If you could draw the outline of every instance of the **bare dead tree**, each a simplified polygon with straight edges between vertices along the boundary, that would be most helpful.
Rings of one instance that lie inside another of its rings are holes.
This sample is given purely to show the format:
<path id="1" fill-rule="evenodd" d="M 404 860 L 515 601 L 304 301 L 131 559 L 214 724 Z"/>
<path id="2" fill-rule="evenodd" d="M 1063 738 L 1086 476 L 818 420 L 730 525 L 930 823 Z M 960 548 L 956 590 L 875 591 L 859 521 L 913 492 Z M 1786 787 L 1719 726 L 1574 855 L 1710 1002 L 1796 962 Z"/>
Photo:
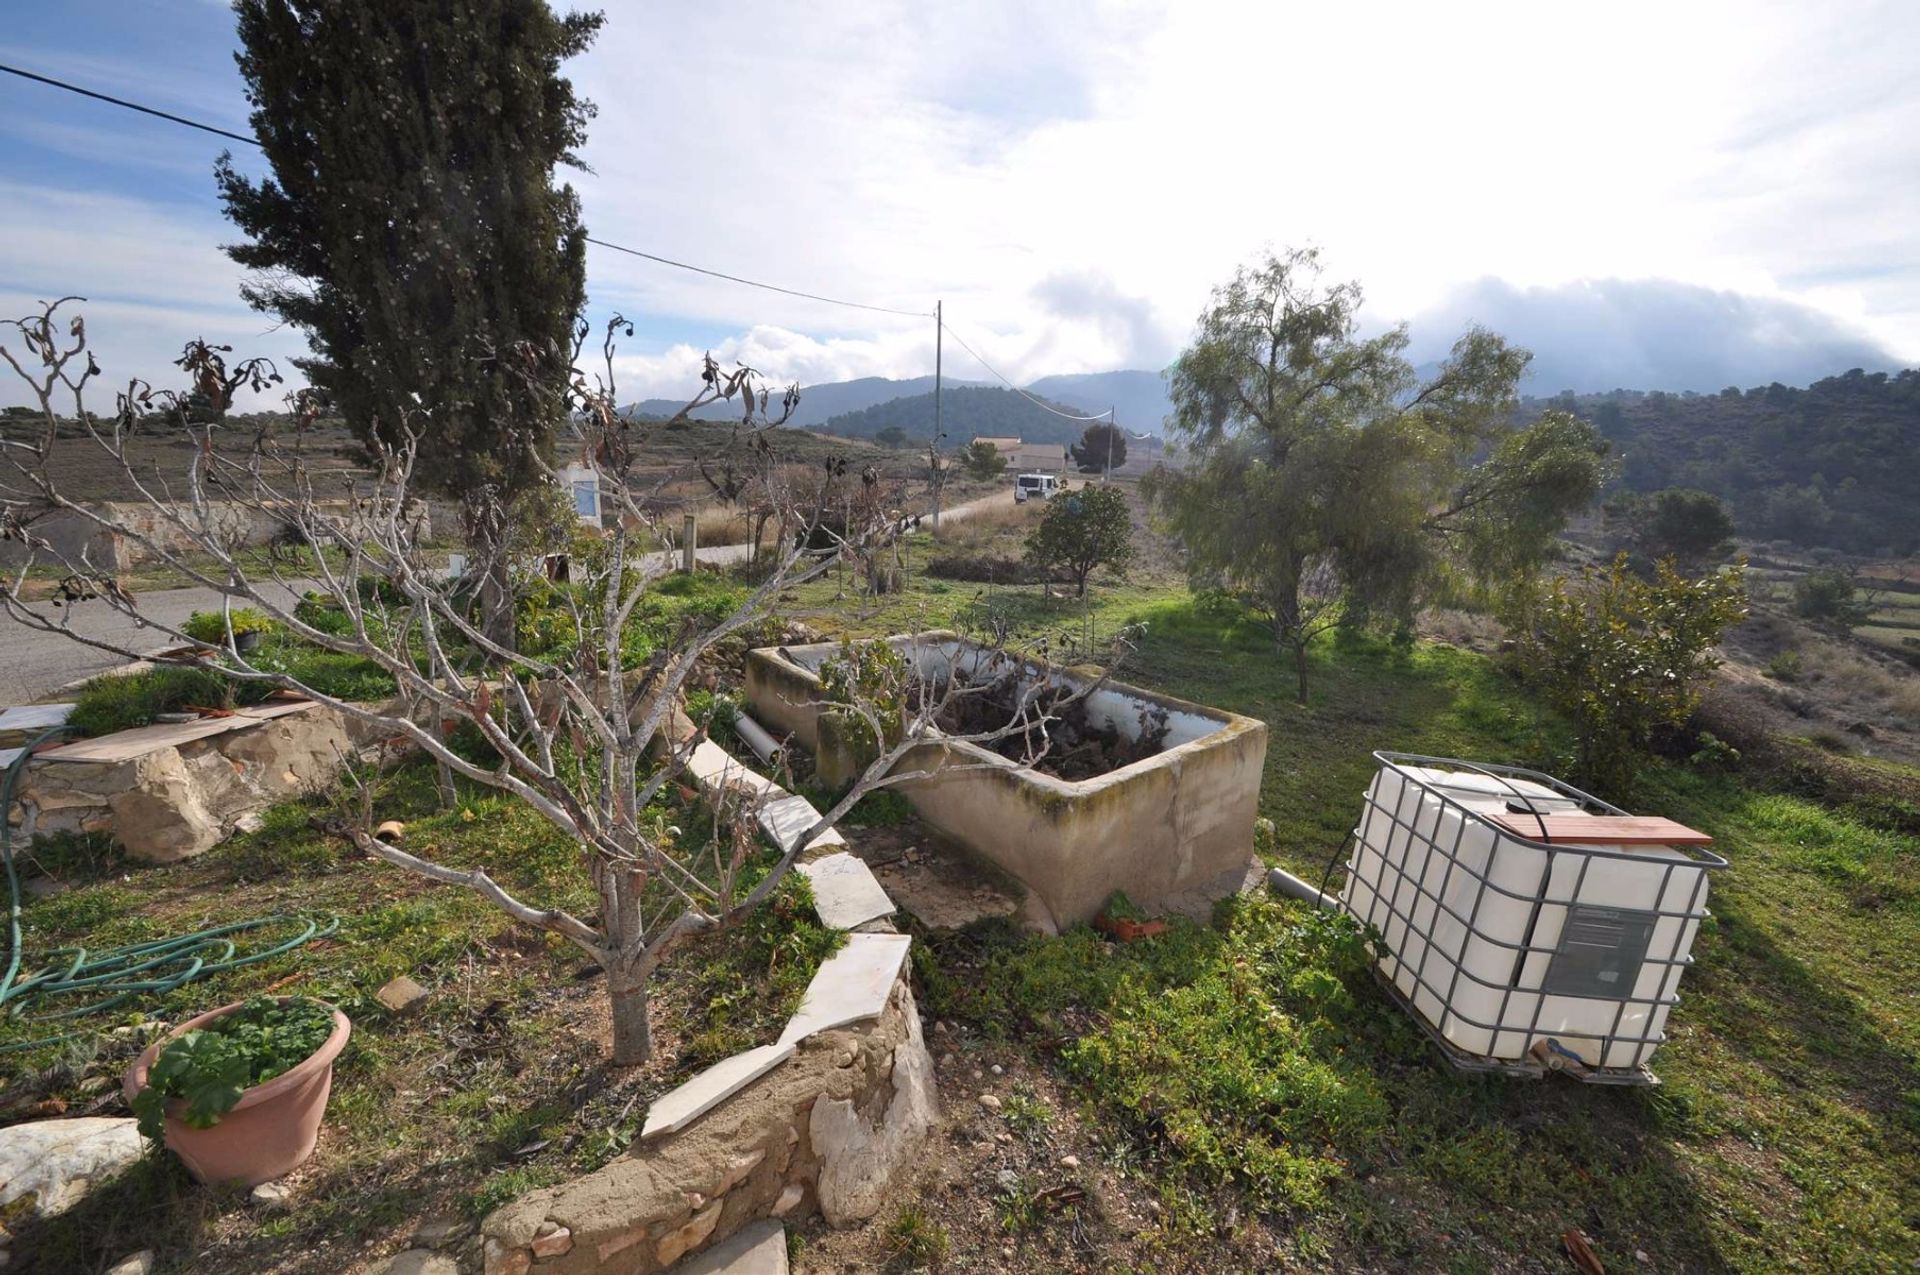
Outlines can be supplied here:
<path id="1" fill-rule="evenodd" d="M 485 868 L 449 869 L 371 835 L 373 811 L 342 831 L 365 853 L 422 877 L 474 891 L 520 922 L 567 938 L 605 971 L 613 1024 L 613 1061 L 632 1065 L 651 1054 L 647 993 L 652 973 L 689 938 L 733 923 L 770 896 L 805 846 L 872 790 L 926 777 L 928 766 L 900 767 L 904 759 L 1012 733 L 1044 741 L 1044 719 L 1058 698 L 1026 700 L 1000 729 L 952 737 L 938 729 L 943 704 L 970 691 L 967 677 L 923 678 L 916 688 L 885 682 L 834 704 L 876 724 L 876 756 L 842 797 L 745 889 L 755 852 L 749 808 L 731 812 L 737 825 L 702 854 L 688 852 L 656 802 L 697 744 L 672 729 L 686 682 L 716 645 L 767 615 L 779 595 L 851 558 L 873 563 L 907 524 L 885 501 L 852 499 L 844 464 L 800 472 L 775 467 L 757 439 L 792 415 L 797 389 L 775 396 L 755 369 L 704 363 L 701 390 L 674 419 L 724 401 L 741 410 L 727 455 L 761 461 L 750 486 L 791 534 L 782 538 L 742 605 L 715 623 L 691 624 L 639 660 L 626 641 L 667 557 L 653 548 L 666 540 L 635 477 L 636 424 L 617 411 L 613 380 L 615 334 L 629 330 L 619 317 L 607 326 L 603 374 L 574 373 L 564 405 L 579 460 L 596 475 L 613 522 L 589 553 L 576 556 L 563 598 L 578 639 L 562 653 L 532 655 L 493 640 L 460 589 L 427 561 L 410 488 L 418 435 L 386 449 L 346 500 L 322 499 L 300 456 L 262 431 L 243 452 L 223 450 L 210 424 L 193 424 L 194 456 L 182 475 L 144 473 L 127 446 L 141 413 L 174 405 L 137 383 L 105 420 L 86 411 L 87 390 L 99 377 L 82 320 L 65 297 L 9 324 L 16 338 L 0 355 L 31 391 L 38 412 L 28 436 L 0 439 L 0 500 L 59 508 L 137 544 L 153 558 L 222 597 L 227 640 L 209 654 L 235 680 L 292 689 L 384 737 L 406 740 L 449 774 L 518 798 L 577 842 L 600 904 L 591 918 L 526 902 L 504 889 Z M 68 560 L 26 526 L 4 523 L 30 550 L 10 580 L 0 583 L 0 605 L 22 625 L 133 659 L 141 653 L 74 630 L 68 608 L 30 603 L 24 587 L 34 566 L 54 563 L 69 576 L 71 597 L 106 606 L 187 647 L 195 640 L 153 617 L 84 555 Z M 372 662 L 392 679 L 398 694 L 384 705 L 344 701 L 238 650 L 230 617 L 236 604 L 262 610 L 298 642 Z M 137 527 L 66 495 L 55 462 L 63 416 L 111 461 L 151 515 Z M 245 560 L 229 532 L 233 510 L 270 515 L 289 530 L 286 551 L 259 565 Z M 442 723 L 472 723 L 499 760 L 482 765 L 450 747 Z M 297 598 L 316 594 L 333 620 L 323 626 Z M 524 581 L 530 564 L 513 560 L 506 575 Z"/>

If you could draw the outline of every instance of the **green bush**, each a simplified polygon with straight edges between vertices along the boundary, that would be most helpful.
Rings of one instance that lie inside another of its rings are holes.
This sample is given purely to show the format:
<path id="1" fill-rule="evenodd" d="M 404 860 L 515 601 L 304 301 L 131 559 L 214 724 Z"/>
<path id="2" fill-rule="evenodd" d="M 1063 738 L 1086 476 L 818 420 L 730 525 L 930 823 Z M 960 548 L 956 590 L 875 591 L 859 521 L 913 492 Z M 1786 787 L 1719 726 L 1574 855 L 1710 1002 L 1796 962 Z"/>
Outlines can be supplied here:
<path id="1" fill-rule="evenodd" d="M 185 707 L 231 708 L 236 701 L 235 681 L 215 668 L 167 666 L 130 674 L 101 676 L 84 684 L 75 696 L 76 707 L 68 722 L 82 736 L 95 737 L 152 724 L 158 714 L 182 711 Z"/>
<path id="2" fill-rule="evenodd" d="M 1766 665 L 1766 673 L 1777 681 L 1792 682 L 1798 680 L 1803 671 L 1803 657 L 1799 650 L 1785 650 L 1776 654 Z"/>
<path id="3" fill-rule="evenodd" d="M 267 633 L 274 628 L 273 621 L 261 611 L 251 608 L 238 608 L 226 614 L 218 611 L 193 612 L 182 626 L 182 631 L 197 642 L 215 646 L 226 646 L 229 621 L 233 635 L 237 637 L 251 633 Z"/>
<path id="4" fill-rule="evenodd" d="M 1871 607 L 1859 599 L 1857 586 L 1851 573 L 1836 568 L 1808 572 L 1795 583 L 1793 593 L 1795 613 L 1802 617 L 1825 622 L 1844 632 L 1867 622 L 1871 614 Z"/>

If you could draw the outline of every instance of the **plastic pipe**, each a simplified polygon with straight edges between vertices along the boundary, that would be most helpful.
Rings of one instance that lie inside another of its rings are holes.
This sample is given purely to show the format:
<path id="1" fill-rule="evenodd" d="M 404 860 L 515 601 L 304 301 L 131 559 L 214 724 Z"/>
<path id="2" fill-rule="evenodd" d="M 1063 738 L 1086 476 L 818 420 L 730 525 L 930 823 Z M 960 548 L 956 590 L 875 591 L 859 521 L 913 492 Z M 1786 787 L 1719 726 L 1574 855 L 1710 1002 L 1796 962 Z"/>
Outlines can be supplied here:
<path id="1" fill-rule="evenodd" d="M 743 712 L 737 712 L 733 723 L 736 731 L 763 763 L 769 766 L 777 765 L 784 752 L 782 745 L 767 731 Z"/>
<path id="2" fill-rule="evenodd" d="M 1309 902 L 1327 910 L 1337 910 L 1337 901 L 1305 881 L 1278 867 L 1269 870 L 1268 883 L 1282 893 L 1294 898 Z"/>

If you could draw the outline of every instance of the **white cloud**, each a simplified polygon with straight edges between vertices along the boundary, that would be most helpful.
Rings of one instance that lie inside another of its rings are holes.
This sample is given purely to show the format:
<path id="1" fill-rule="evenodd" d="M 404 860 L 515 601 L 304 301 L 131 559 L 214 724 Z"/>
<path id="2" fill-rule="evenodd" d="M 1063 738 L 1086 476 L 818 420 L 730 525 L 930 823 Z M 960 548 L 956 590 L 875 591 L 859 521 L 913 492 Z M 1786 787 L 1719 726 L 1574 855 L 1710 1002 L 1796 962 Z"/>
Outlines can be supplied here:
<path id="1" fill-rule="evenodd" d="M 1428 311 L 1476 280 L 1495 277 L 1518 289 L 1567 289 L 1584 280 L 1655 279 L 1815 307 L 1907 359 L 1920 359 L 1920 78 L 1911 74 L 1920 9 L 1865 0 L 1813 8 L 1740 0 L 1576 8 L 1510 0 L 1481 6 L 1066 3 L 945 7 L 890 0 L 806 7 L 683 1 L 614 7 L 598 45 L 569 71 L 600 108 L 577 183 L 595 236 L 790 287 L 919 311 L 943 298 L 953 329 L 1012 378 L 1162 363 L 1188 332 L 1210 289 L 1265 245 L 1321 244 L 1333 274 L 1367 284 L 1371 316 L 1380 322 Z M 746 289 L 598 249 L 589 258 L 594 309 L 649 316 L 657 338 L 622 360 L 635 394 L 677 393 L 699 352 L 673 335 L 674 321 L 784 380 L 931 372 L 931 325 Z M 141 202 L 62 213 L 42 194 L 1 193 L 14 243 L 0 246 L 0 279 L 30 291 L 60 262 L 108 274 L 118 295 L 225 314 L 243 334 L 264 325 L 230 298 L 238 273 L 213 250 L 229 234 L 209 195 L 203 217 Z M 949 344 L 949 372 L 987 376 Z M 99 262 L 84 258 L 80 239 L 105 234 Z"/>

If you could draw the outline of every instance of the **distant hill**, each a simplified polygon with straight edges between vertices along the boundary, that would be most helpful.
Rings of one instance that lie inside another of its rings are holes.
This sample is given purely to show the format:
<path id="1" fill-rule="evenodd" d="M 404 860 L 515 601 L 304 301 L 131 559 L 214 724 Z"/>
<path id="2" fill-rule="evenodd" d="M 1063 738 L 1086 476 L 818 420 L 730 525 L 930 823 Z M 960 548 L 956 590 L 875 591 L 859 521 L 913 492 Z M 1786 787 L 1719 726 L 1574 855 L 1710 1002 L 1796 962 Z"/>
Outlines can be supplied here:
<path id="1" fill-rule="evenodd" d="M 932 375 L 905 379 L 871 377 L 802 387 L 800 404 L 789 424 L 801 428 L 813 428 L 834 417 L 905 397 L 931 393 L 935 385 Z M 625 410 L 630 414 L 646 417 L 666 417 L 678 412 L 687 401 L 652 397 L 628 406 Z M 738 410 L 719 403 L 695 413 L 697 419 L 723 420 L 739 416 Z M 947 377 L 944 386 L 951 388 L 980 384 Z"/>
<path id="2" fill-rule="evenodd" d="M 1020 437 L 1029 442 L 1064 444 L 1079 439 L 1087 424 L 1058 417 L 1014 391 L 994 387 L 945 388 L 941 404 L 942 426 L 951 447 L 975 435 Z M 873 438 L 889 427 L 898 427 L 910 439 L 923 442 L 933 433 L 934 397 L 931 392 L 897 399 L 833 417 L 817 427 L 823 431 L 859 438 Z M 1061 411 L 1074 411 L 1069 405 L 1057 404 Z"/>
<path id="3" fill-rule="evenodd" d="M 1097 413 L 1113 406 L 1122 427 L 1134 431 L 1164 435 L 1164 420 L 1171 410 L 1165 382 L 1160 371 L 1123 370 L 1111 372 L 1047 376 L 1025 386 L 1030 392 L 1088 413 Z"/>
<path id="4" fill-rule="evenodd" d="M 1621 455 L 1621 486 L 1637 492 L 1681 485 L 1711 491 L 1729 504 L 1741 536 L 1861 553 L 1907 556 L 1920 550 L 1920 370 L 1870 374 L 1858 369 L 1798 389 L 1781 384 L 1709 394 L 1624 391 L 1525 400 L 1522 411 L 1529 419 L 1548 407 L 1566 408 L 1593 421 Z"/>

